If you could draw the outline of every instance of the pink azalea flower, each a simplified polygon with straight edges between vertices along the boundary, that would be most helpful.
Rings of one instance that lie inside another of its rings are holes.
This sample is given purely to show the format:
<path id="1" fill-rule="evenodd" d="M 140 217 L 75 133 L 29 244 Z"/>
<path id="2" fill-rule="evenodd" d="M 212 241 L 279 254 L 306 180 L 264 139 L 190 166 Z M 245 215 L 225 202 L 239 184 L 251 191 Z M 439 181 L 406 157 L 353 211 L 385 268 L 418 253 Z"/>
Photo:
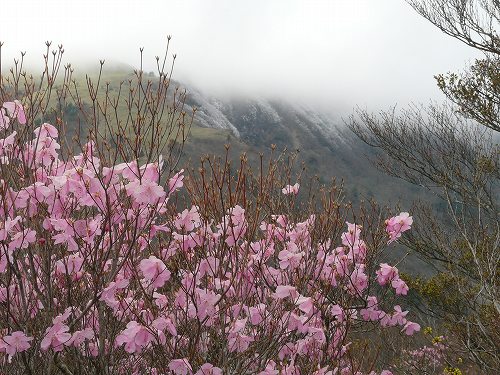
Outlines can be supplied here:
<path id="1" fill-rule="evenodd" d="M 84 330 L 76 331 L 74 332 L 72 336 L 71 343 L 73 346 L 77 347 L 84 343 L 86 340 L 90 340 L 94 337 L 94 333 L 92 329 L 90 328 L 85 328 Z"/>
<path id="2" fill-rule="evenodd" d="M 34 133 L 37 138 L 47 138 L 45 137 L 57 138 L 58 136 L 58 131 L 53 125 L 46 123 L 45 123 L 35 129 L 34 128 Z"/>
<path id="3" fill-rule="evenodd" d="M 220 225 L 221 230 L 228 236 L 225 241 L 228 246 L 234 246 L 245 235 L 247 228 L 247 223 L 245 219 L 245 209 L 238 205 L 229 209 L 228 210 L 228 214 Z"/>
<path id="4" fill-rule="evenodd" d="M 337 304 L 335 305 L 333 305 L 330 310 L 331 314 L 340 322 L 343 322 L 345 318 L 344 313 L 344 309 L 343 311 L 342 307 Z"/>
<path id="5" fill-rule="evenodd" d="M 402 233 L 410 229 L 413 222 L 413 218 L 407 212 L 403 212 L 398 215 L 387 220 L 386 221 L 386 231 L 389 235 L 389 239 L 388 244 L 394 241 L 401 236 Z"/>
<path id="6" fill-rule="evenodd" d="M 125 344 L 125 351 L 128 353 L 140 353 L 148 344 L 154 340 L 153 335 L 143 326 L 135 321 L 130 321 L 127 325 L 125 330 L 122 331 L 116 338 L 115 342 L 117 347 Z"/>
<path id="7" fill-rule="evenodd" d="M 229 331 L 232 333 L 237 333 L 243 331 L 246 325 L 247 320 L 246 318 L 244 319 L 239 319 L 234 322 L 232 327 Z"/>
<path id="8" fill-rule="evenodd" d="M 364 264 L 358 264 L 350 276 L 351 284 L 350 282 L 348 286 L 348 290 L 353 294 L 359 294 L 363 291 L 368 287 L 368 276 L 364 272 Z"/>
<path id="9" fill-rule="evenodd" d="M 405 317 L 408 313 L 408 311 L 402 311 L 401 307 L 398 305 L 394 306 L 394 308 L 395 311 L 392 317 L 393 321 L 397 324 L 403 326 L 401 325 L 405 325 L 407 321 L 406 321 Z"/>
<path id="10" fill-rule="evenodd" d="M 17 134 L 17 132 L 15 131 L 10 134 L 10 135 L 3 139 L 0 139 L 0 156 L 2 156 L 7 150 L 11 149 L 15 142 L 15 138 Z M 1 122 L 1 113 L 0 115 L 0 124 Z"/>
<path id="11" fill-rule="evenodd" d="M 264 320 L 266 312 L 266 305 L 262 303 L 255 307 L 251 307 L 248 309 L 250 318 L 250 322 L 254 325 L 258 325 L 259 324 Z"/>
<path id="12" fill-rule="evenodd" d="M 12 236 L 12 240 L 9 244 L 9 250 L 12 251 L 16 249 L 26 249 L 29 245 L 30 244 L 36 242 L 36 232 L 32 230 L 26 229 L 24 231 L 18 232 Z"/>
<path id="13" fill-rule="evenodd" d="M 26 117 L 23 106 L 22 105 L 18 100 L 13 101 L 15 102 L 7 102 L 3 103 L 3 107 L 7 112 L 8 116 L 12 117 L 16 117 L 19 123 L 23 125 L 26 124 Z"/>
<path id="14" fill-rule="evenodd" d="M 169 188 L 168 195 L 172 194 L 173 192 L 182 187 L 183 187 L 183 181 L 184 177 L 183 175 L 184 169 L 181 169 L 180 171 L 171 178 L 169 179 L 168 186 Z"/>
<path id="15" fill-rule="evenodd" d="M 45 351 L 51 348 L 56 352 L 62 351 L 64 346 L 70 345 L 72 336 L 69 332 L 69 327 L 61 322 L 62 321 L 57 321 L 54 325 L 46 329 L 44 337 L 41 343 L 41 350 Z"/>
<path id="16" fill-rule="evenodd" d="M 151 286 L 154 288 L 159 288 L 163 286 L 170 278 L 171 274 L 162 260 L 159 259 L 154 256 L 151 256 L 147 259 L 141 260 L 139 267 L 145 279 L 149 282 L 151 282 Z"/>
<path id="17" fill-rule="evenodd" d="M 160 172 L 163 166 L 163 159 L 161 154 L 159 158 L 158 162 L 151 163 L 141 166 L 139 170 L 140 170 L 142 177 L 142 179 L 146 179 L 150 181 L 157 182 L 158 182 L 160 176 Z"/>
<path id="18" fill-rule="evenodd" d="M 185 375 L 192 374 L 192 368 L 187 358 L 184 358 L 180 359 L 175 359 L 170 362 L 168 366 L 171 371 L 176 375 Z"/>
<path id="19" fill-rule="evenodd" d="M 398 276 L 398 271 L 396 267 L 391 266 L 386 263 L 381 263 L 380 265 L 380 269 L 376 271 L 378 283 L 383 286 L 384 285 L 393 280 Z"/>
<path id="20" fill-rule="evenodd" d="M 93 245 L 94 237 L 101 234 L 100 222 L 100 218 L 95 218 L 97 219 L 78 220 L 73 224 L 74 230 L 77 236 L 79 236 L 82 240 L 88 244 Z"/>
<path id="21" fill-rule="evenodd" d="M 375 321 L 379 320 L 379 319 L 383 313 L 382 311 L 375 309 L 363 309 L 359 311 L 364 320 L 369 321 Z"/>
<path id="22" fill-rule="evenodd" d="M 235 333 L 230 333 L 228 336 L 228 345 L 229 351 L 241 353 L 247 350 L 250 344 L 250 343 L 254 341 L 254 338 L 248 335 L 239 332 Z"/>
<path id="23" fill-rule="evenodd" d="M 220 295 L 214 292 L 209 290 L 204 290 L 196 287 L 196 309 L 193 316 L 197 316 L 200 321 L 204 321 L 206 317 L 211 317 L 215 314 L 216 310 L 215 304 L 220 300 Z"/>
<path id="24" fill-rule="evenodd" d="M 4 351 L 8 354 L 10 358 L 14 356 L 17 353 L 25 351 L 31 347 L 29 342 L 33 340 L 33 337 L 28 337 L 24 332 L 20 331 L 16 331 L 8 335 L 4 336 L 0 342 L 0 350 Z"/>
<path id="25" fill-rule="evenodd" d="M 293 298 L 297 295 L 296 288 L 292 286 L 288 285 L 278 285 L 274 294 L 273 292 L 273 298 L 278 299 L 283 299 L 288 297 L 292 297 Z"/>
<path id="26" fill-rule="evenodd" d="M 137 161 L 133 161 L 128 163 L 127 162 L 118 164 L 111 168 L 105 167 L 103 169 L 103 174 L 111 179 L 117 175 L 121 174 L 123 178 L 132 181 L 137 181 L 138 177 Z"/>
<path id="27" fill-rule="evenodd" d="M 309 297 L 305 297 L 300 295 L 296 302 L 296 303 L 301 311 L 305 313 L 306 315 L 310 315 L 314 309 L 314 305 L 312 299 Z"/>
<path id="28" fill-rule="evenodd" d="M 326 337 L 323 328 L 313 327 L 309 326 L 308 329 L 308 334 L 310 335 L 310 339 L 315 341 L 319 344 L 321 345 L 326 342 Z"/>
<path id="29" fill-rule="evenodd" d="M 367 299 L 367 308 L 363 309 L 360 310 L 360 313 L 364 320 L 371 321 L 376 321 L 384 314 L 382 311 L 378 310 L 378 303 L 377 298 L 373 296 L 369 296 Z"/>
<path id="30" fill-rule="evenodd" d="M 154 204 L 158 203 L 161 199 L 165 198 L 165 192 L 163 187 L 154 182 L 146 180 L 141 181 L 143 182 L 135 181 L 130 182 L 126 186 L 126 190 L 129 195 L 133 196 L 136 202 L 140 204 Z"/>
<path id="31" fill-rule="evenodd" d="M 414 334 L 416 332 L 420 331 L 421 326 L 417 323 L 408 321 L 405 325 L 402 330 L 402 332 L 404 331 L 406 335 L 410 336 Z"/>
<path id="32" fill-rule="evenodd" d="M 288 319 L 288 323 L 287 328 L 291 331 L 297 330 L 299 333 L 303 334 L 307 333 L 308 329 L 307 325 L 303 324 L 308 320 L 308 316 L 298 316 L 298 315 L 294 313 L 288 314 L 290 313 L 285 313 L 283 317 L 284 322 Z"/>
<path id="33" fill-rule="evenodd" d="M 77 273 L 81 271 L 84 260 L 79 253 L 75 253 L 64 258 L 56 262 L 56 273 L 61 274 L 70 274 Z"/>
<path id="34" fill-rule="evenodd" d="M 129 279 L 122 279 L 115 282 L 110 282 L 108 286 L 101 292 L 100 300 L 104 301 L 108 306 L 114 309 L 118 306 L 119 302 L 117 301 L 115 296 L 116 292 L 125 288 L 129 285 Z"/>
<path id="35" fill-rule="evenodd" d="M 165 307 L 168 303 L 168 299 L 165 295 L 160 293 L 154 292 L 153 295 L 153 297 L 155 301 L 155 305 L 161 308 Z"/>
<path id="36" fill-rule="evenodd" d="M 347 222 L 346 223 L 348 227 L 348 231 L 343 233 L 341 236 L 342 240 L 342 244 L 347 247 L 351 248 L 355 246 L 359 246 L 361 231 L 362 226 Z"/>
<path id="37" fill-rule="evenodd" d="M 305 253 L 303 252 L 294 253 L 286 249 L 283 250 L 278 253 L 278 259 L 280 260 L 279 264 L 281 269 L 287 269 L 289 266 L 292 270 L 298 267 Z"/>
<path id="38" fill-rule="evenodd" d="M 279 375 L 280 371 L 276 369 L 276 364 L 274 361 L 270 360 L 266 365 L 266 368 L 262 371 L 257 374 L 259 375 Z"/>
<path id="39" fill-rule="evenodd" d="M 392 282 L 391 284 L 392 286 L 395 290 L 397 295 L 407 295 L 409 289 L 407 285 L 403 280 L 398 277 L 396 277 Z"/>
<path id="40" fill-rule="evenodd" d="M 189 232 L 200 225 L 200 217 L 198 213 L 198 209 L 195 205 L 189 210 L 185 209 L 182 213 L 178 214 L 174 222 L 175 227 L 179 230 L 183 230 Z"/>
<path id="41" fill-rule="evenodd" d="M 8 115 L 6 115 L 6 114 L 2 108 L 0 108 L 0 129 L 8 129 L 10 123 L 10 119 Z"/>
<path id="42" fill-rule="evenodd" d="M 392 317 L 392 315 L 387 313 L 383 311 L 380 311 L 380 325 L 383 327 L 391 327 L 396 325 L 396 323 Z"/>
<path id="43" fill-rule="evenodd" d="M 177 336 L 177 331 L 175 326 L 171 319 L 167 317 L 162 317 L 155 319 L 151 324 L 151 326 L 159 331 L 165 331 L 165 329 L 173 336 Z"/>
<path id="44" fill-rule="evenodd" d="M 209 363 L 204 363 L 196 373 L 195 375 L 222 375 L 223 373 L 221 369 L 217 367 L 216 367 Z"/>

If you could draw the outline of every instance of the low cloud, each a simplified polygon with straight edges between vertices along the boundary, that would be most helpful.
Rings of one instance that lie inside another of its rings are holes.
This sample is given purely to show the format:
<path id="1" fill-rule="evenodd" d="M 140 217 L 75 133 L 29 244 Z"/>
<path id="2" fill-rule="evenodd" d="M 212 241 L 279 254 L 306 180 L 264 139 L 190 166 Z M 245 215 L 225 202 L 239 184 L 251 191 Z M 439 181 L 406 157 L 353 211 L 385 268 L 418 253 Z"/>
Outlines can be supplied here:
<path id="1" fill-rule="evenodd" d="M 442 98 L 433 80 L 433 74 L 462 69 L 476 56 L 475 52 L 446 36 L 418 15 L 402 0 L 313 0 L 309 1 L 287 0 L 239 2 L 229 0 L 215 1 L 165 1 L 113 0 L 104 2 L 96 0 L 54 0 L 32 1 L 2 3 L 2 22 L 0 26 L 0 39 L 5 42 L 3 49 L 3 64 L 22 51 L 28 51 L 28 62 L 35 66 L 43 54 L 45 40 L 52 40 L 55 46 L 61 42 L 65 48 L 65 61 L 81 69 L 98 65 L 99 59 L 139 66 L 139 47 L 144 47 L 144 68 L 148 71 L 155 70 L 155 55 L 162 55 L 167 35 L 172 34 L 171 53 L 178 53 L 174 77 L 217 95 L 243 94 L 281 97 L 317 105 L 332 111 L 349 111 L 357 105 L 374 109 L 385 108 L 396 103 L 422 102 Z"/>

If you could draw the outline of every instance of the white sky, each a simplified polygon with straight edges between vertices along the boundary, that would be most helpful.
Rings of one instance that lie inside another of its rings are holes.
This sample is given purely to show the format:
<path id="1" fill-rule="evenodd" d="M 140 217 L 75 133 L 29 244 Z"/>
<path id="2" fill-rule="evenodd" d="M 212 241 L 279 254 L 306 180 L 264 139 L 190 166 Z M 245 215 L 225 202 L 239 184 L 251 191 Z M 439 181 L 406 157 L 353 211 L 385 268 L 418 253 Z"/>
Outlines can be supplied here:
<path id="1" fill-rule="evenodd" d="M 139 60 L 138 47 L 145 47 L 146 70 L 153 70 L 154 56 L 162 54 L 167 34 L 173 35 L 171 51 L 178 55 L 174 77 L 191 83 L 200 88 L 219 94 L 244 93 L 279 96 L 319 104 L 331 110 L 351 110 L 355 104 L 381 110 L 396 103 L 421 102 L 442 98 L 433 78 L 434 74 L 461 69 L 479 54 L 442 33 L 421 17 L 403 0 L 143 0 L 0 0 L 0 40 L 5 42 L 3 49 L 4 65 L 21 51 L 27 51 L 30 61 L 41 61 L 45 41 L 50 40 L 65 47 L 65 61 L 76 66 L 91 62 L 97 67 L 99 58 L 137 65 Z"/>

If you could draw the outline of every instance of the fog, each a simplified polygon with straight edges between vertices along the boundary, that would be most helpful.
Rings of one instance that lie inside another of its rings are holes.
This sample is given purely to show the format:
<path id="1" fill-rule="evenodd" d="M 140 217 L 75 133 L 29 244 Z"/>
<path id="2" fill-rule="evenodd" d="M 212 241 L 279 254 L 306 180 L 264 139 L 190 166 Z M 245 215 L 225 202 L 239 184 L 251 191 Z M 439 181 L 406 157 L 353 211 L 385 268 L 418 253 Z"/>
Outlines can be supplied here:
<path id="1" fill-rule="evenodd" d="M 443 34 L 420 16 L 403 0 L 258 0 L 246 1 L 224 0 L 176 0 L 150 1 L 128 0 L 25 0 L 11 1 L 1 0 L 0 40 L 4 42 L 2 58 L 4 65 L 24 50 L 31 66 L 40 66 L 45 40 L 64 45 L 66 61 L 82 70 L 98 65 L 99 59 L 139 66 L 139 47 L 144 47 L 144 67 L 147 72 L 155 69 L 155 56 L 163 53 L 167 35 L 172 35 L 171 51 L 177 55 L 174 77 L 215 95 L 248 95 L 275 96 L 319 106 L 334 111 L 349 111 L 357 105 L 374 109 L 385 108 L 392 105 L 443 99 L 433 80 L 433 75 L 463 69 L 478 53 Z"/>

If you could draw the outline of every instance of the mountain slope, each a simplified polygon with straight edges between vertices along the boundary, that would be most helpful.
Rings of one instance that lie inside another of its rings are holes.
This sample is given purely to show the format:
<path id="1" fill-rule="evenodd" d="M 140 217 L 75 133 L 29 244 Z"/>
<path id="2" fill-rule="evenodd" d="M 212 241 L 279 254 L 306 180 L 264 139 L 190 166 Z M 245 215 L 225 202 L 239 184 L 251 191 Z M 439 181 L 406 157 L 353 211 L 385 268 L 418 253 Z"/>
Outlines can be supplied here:
<path id="1" fill-rule="evenodd" d="M 375 151 L 362 143 L 343 123 L 329 115 L 315 111 L 303 105 L 292 104 L 282 100 L 244 97 L 224 99 L 203 94 L 195 88 L 189 86 L 187 104 L 188 108 L 197 108 L 195 120 L 195 128 L 204 128 L 228 132 L 222 138 L 213 140 L 211 152 L 218 150 L 222 152 L 224 143 L 230 143 L 237 150 L 245 151 L 250 157 L 269 150 L 270 144 L 275 144 L 278 150 L 286 149 L 292 151 L 298 150 L 300 161 L 304 162 L 310 175 L 317 175 L 322 183 L 328 183 L 332 177 L 344 180 L 348 198 L 355 201 L 362 199 L 376 198 L 378 202 L 394 204 L 400 197 L 415 199 L 425 193 L 417 188 L 400 180 L 386 176 L 374 168 L 368 159 L 376 157 Z M 204 151 L 204 147 L 197 147 L 192 151 L 188 144 L 189 156 L 194 159 Z M 192 144 L 204 141 L 199 137 L 193 137 Z"/>

